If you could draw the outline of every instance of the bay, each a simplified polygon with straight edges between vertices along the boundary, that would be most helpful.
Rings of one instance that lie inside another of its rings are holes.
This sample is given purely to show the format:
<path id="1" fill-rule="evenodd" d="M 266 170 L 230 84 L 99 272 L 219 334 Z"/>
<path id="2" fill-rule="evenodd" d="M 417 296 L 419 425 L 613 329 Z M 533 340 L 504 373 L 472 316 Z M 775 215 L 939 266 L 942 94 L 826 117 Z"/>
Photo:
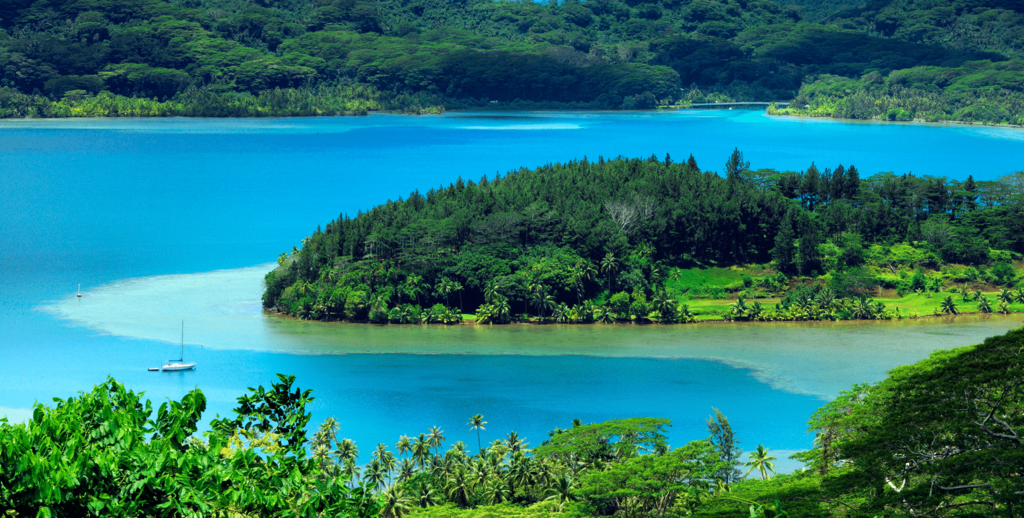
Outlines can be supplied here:
<path id="1" fill-rule="evenodd" d="M 160 401 L 200 385 L 211 399 L 211 413 L 226 414 L 246 386 L 271 383 L 275 372 L 293 373 L 318 395 L 313 419 L 337 416 L 345 434 L 369 446 L 438 425 L 469 444 L 471 437 L 458 431 L 470 414 L 485 413 L 495 439 L 513 428 L 537 445 L 550 429 L 572 421 L 644 415 L 673 418 L 673 442 L 704 437 L 703 422 L 713 405 L 727 412 L 750 450 L 759 442 L 783 451 L 810 446 L 803 424 L 815 407 L 853 382 L 880 380 L 887 368 L 922 358 L 931 350 L 970 344 L 1020 324 L 1020 318 L 918 322 L 910 324 L 644 327 L 381 328 L 301 323 L 262 315 L 258 301 L 261 266 L 343 211 L 351 214 L 413 191 L 555 161 L 623 155 L 686 158 L 691 152 L 704 169 L 719 170 L 734 146 L 742 150 L 755 167 L 801 170 L 814 161 L 821 167 L 856 164 L 863 177 L 880 171 L 989 179 L 1021 169 L 1024 132 L 1014 129 L 898 124 L 856 124 L 771 118 L 756 112 L 735 110 L 656 113 L 457 113 L 439 117 L 374 116 L 358 118 L 232 120 L 89 120 L 0 122 L 0 337 L 0 412 L 22 416 L 31 403 L 87 389 L 109 374 Z M 143 369 L 174 356 L 181 319 L 186 319 L 187 356 L 200 361 L 200 371 L 178 375 L 150 374 Z M 80 282 L 85 293 L 80 305 L 73 293 Z"/>

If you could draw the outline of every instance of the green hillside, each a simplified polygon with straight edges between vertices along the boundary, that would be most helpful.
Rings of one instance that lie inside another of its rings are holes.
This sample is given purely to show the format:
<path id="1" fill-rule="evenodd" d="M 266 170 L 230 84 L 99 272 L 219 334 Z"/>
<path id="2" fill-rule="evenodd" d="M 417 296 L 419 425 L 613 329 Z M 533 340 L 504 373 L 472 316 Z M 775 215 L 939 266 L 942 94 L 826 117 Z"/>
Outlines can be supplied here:
<path id="1" fill-rule="evenodd" d="M 965 104 L 975 103 L 974 92 L 996 92 L 995 99 L 1019 99 L 1019 65 L 1005 60 L 1016 55 L 1016 43 L 995 45 L 967 39 L 954 44 L 932 38 L 873 33 L 857 18 L 826 26 L 801 20 L 800 12 L 769 0 L 604 0 L 553 2 L 402 0 L 245 1 L 237 0 L 11 0 L 0 5 L 0 117 L 20 117 L 209 115 L 234 116 L 357 114 L 380 109 L 424 113 L 472 106 L 637 109 L 708 100 L 790 100 L 818 77 L 838 76 L 859 80 L 920 66 L 957 70 L 964 64 L 986 60 L 1001 69 L 1001 77 L 979 76 L 969 83 Z M 992 123 L 1019 115 L 1014 104 L 1007 117 L 962 109 L 956 116 Z"/>

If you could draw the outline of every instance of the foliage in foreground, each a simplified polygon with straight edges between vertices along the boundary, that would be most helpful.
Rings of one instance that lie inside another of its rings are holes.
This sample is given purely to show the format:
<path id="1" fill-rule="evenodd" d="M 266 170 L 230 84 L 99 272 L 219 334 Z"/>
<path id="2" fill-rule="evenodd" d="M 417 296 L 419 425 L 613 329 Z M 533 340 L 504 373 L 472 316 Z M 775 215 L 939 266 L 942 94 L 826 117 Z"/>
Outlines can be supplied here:
<path id="1" fill-rule="evenodd" d="M 53 407 L 36 404 L 30 422 L 12 425 L 0 419 L 0 509 L 19 516 L 101 516 L 124 517 L 153 516 L 337 516 L 368 517 L 378 515 L 377 500 L 358 488 L 348 488 L 342 478 L 328 477 L 319 469 L 319 464 L 305 455 L 305 404 L 313 399 L 298 389 L 290 390 L 295 377 L 284 377 L 268 392 L 261 387 L 242 399 L 236 420 L 215 420 L 215 432 L 207 434 L 208 443 L 194 436 L 207 400 L 200 390 L 193 390 L 181 400 L 162 404 L 154 415 L 149 401 L 111 378 L 88 393 L 64 400 L 56 399 Z"/>

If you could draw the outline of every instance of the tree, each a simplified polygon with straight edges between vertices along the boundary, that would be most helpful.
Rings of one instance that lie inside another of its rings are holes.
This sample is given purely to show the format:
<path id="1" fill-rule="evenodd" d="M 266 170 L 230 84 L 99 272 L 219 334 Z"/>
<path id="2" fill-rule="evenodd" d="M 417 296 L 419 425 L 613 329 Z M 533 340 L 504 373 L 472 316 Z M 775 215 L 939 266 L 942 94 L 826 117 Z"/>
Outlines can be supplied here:
<path id="1" fill-rule="evenodd" d="M 195 435 L 206 400 L 199 388 L 190 391 L 182 400 L 163 406 L 163 412 L 150 421 L 153 405 L 111 378 L 92 390 L 67 399 L 54 398 L 54 406 L 35 405 L 30 422 L 12 425 L 0 418 L 0 479 L 5 490 L 0 494 L 0 505 L 10 516 L 112 516 L 116 517 L 172 515 L 331 516 L 343 515 L 369 518 L 378 514 L 376 500 L 361 489 L 348 489 L 345 479 L 325 470 L 325 459 L 305 456 L 305 452 L 279 446 L 277 433 L 255 434 L 234 427 L 228 435 L 212 430 L 204 440 Z M 332 427 L 329 422 L 316 439 L 321 449 L 330 437 Z M 305 443 L 305 437 L 289 436 L 297 444 Z M 303 414 L 301 406 L 292 405 L 288 409 Z"/>
<path id="2" fill-rule="evenodd" d="M 437 453 L 436 449 L 438 449 L 443 443 L 445 439 L 443 432 L 439 427 L 433 426 L 435 427 L 431 427 L 427 435 L 429 442 L 430 446 L 435 447 L 435 456 Z"/>
<path id="3" fill-rule="evenodd" d="M 940 304 L 941 311 L 946 314 L 950 314 L 954 315 L 958 314 L 957 306 L 956 302 L 952 298 L 952 296 L 947 296 Z"/>
<path id="4" fill-rule="evenodd" d="M 797 262 L 801 273 L 805 275 L 810 274 L 817 270 L 819 266 L 819 255 L 818 248 L 821 242 L 817 227 L 814 221 L 811 220 L 807 222 L 799 243 Z"/>
<path id="5" fill-rule="evenodd" d="M 1024 457 L 1019 435 L 1024 423 L 1024 414 L 1018 411 L 1024 403 L 1024 330 L 1017 329 L 974 346 L 950 351 L 938 351 L 925 361 L 891 370 L 888 378 L 877 385 L 859 388 L 857 399 L 847 398 L 848 409 L 836 424 L 850 431 L 838 444 L 838 458 L 844 460 L 846 468 L 822 486 L 830 496 L 848 495 L 864 499 L 856 514 L 871 515 L 887 510 L 912 510 L 916 514 L 950 514 L 946 509 L 983 515 L 1012 514 L 1024 504 L 1024 480 L 1019 476 Z"/>
<path id="6" fill-rule="evenodd" d="M 795 232 L 793 228 L 792 211 L 787 212 L 780 225 L 779 230 L 774 240 L 774 247 L 772 250 L 772 257 L 779 271 L 787 272 L 791 272 L 796 262 Z"/>
<path id="7" fill-rule="evenodd" d="M 470 420 L 467 424 L 471 426 L 470 431 L 476 430 L 478 435 L 478 451 L 482 452 L 482 444 L 480 438 L 480 431 L 485 429 L 486 421 L 483 421 L 483 415 L 479 414 L 475 414 Z"/>
<path id="8" fill-rule="evenodd" d="M 730 156 L 726 163 L 726 178 L 730 181 L 736 182 L 743 181 L 743 174 L 750 170 L 750 165 L 749 161 L 744 161 L 743 153 L 738 150 L 738 148 L 734 148 L 734 150 Z"/>
<path id="9" fill-rule="evenodd" d="M 583 476 L 578 494 L 595 504 L 606 508 L 615 514 L 650 516 L 664 516 L 667 509 L 675 503 L 678 496 L 685 493 L 709 491 L 723 466 L 713 446 L 707 440 L 692 442 L 684 446 L 659 455 L 643 455 L 610 465 L 607 470 L 596 470 Z"/>
<path id="10" fill-rule="evenodd" d="M 737 446 L 739 443 L 726 416 L 718 408 L 713 408 L 714 416 L 708 418 L 707 427 L 711 436 L 709 440 L 719 455 L 720 461 L 725 465 L 715 473 L 726 484 L 731 484 L 740 479 L 740 472 L 736 467 L 741 461 L 742 450 Z"/>
<path id="11" fill-rule="evenodd" d="M 274 434 L 284 441 L 280 446 L 286 450 L 298 454 L 305 444 L 305 428 L 312 416 L 305 411 L 305 406 L 314 400 L 310 390 L 303 391 L 297 387 L 293 392 L 292 387 L 296 379 L 294 375 L 278 374 L 279 383 L 273 383 L 270 391 L 265 390 L 262 385 L 255 389 L 250 387 L 251 395 L 238 397 L 239 406 L 233 411 L 238 415 L 234 420 L 222 419 L 211 421 L 211 427 L 224 435 L 229 435 L 236 429 L 240 429 L 250 434 L 256 432 L 264 434 Z"/>
<path id="12" fill-rule="evenodd" d="M 388 485 L 381 494 L 381 505 L 380 518 L 401 518 L 409 513 L 411 506 L 411 499 L 406 495 L 402 486 Z"/>
<path id="13" fill-rule="evenodd" d="M 768 449 L 762 445 L 758 445 L 755 451 L 749 454 L 750 461 L 744 464 L 749 467 L 744 476 L 749 475 L 751 471 L 758 469 L 762 480 L 766 480 L 771 477 L 768 474 L 768 470 L 775 474 L 774 465 L 772 461 L 777 460 L 776 457 L 768 455 Z"/>
<path id="14" fill-rule="evenodd" d="M 566 463 L 571 466 L 576 463 L 608 462 L 632 457 L 645 452 L 650 453 L 663 452 L 667 447 L 665 431 L 671 424 L 671 420 L 651 418 L 633 418 L 612 420 L 594 424 L 576 426 L 556 434 L 548 441 L 534 450 L 536 458 L 548 458 Z"/>
<path id="15" fill-rule="evenodd" d="M 601 262 L 601 271 L 607 273 L 608 285 L 608 290 L 611 294 L 612 279 L 613 274 L 619 270 L 619 262 L 612 252 L 607 252 Z"/>

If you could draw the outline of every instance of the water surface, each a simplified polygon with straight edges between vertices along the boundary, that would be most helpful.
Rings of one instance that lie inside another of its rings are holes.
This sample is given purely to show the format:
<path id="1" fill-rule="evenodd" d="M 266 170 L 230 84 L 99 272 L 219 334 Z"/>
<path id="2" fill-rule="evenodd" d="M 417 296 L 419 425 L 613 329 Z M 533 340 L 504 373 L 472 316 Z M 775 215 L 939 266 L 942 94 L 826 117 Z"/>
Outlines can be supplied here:
<path id="1" fill-rule="evenodd" d="M 1016 129 L 849 123 L 770 118 L 756 112 L 736 110 L 656 113 L 462 113 L 436 117 L 376 116 L 353 118 L 230 120 L 210 119 L 0 121 L 0 413 L 22 417 L 32 403 L 90 388 L 109 374 L 158 401 L 201 386 L 210 398 L 210 413 L 227 413 L 247 386 L 270 383 L 277 372 L 295 373 L 316 395 L 314 422 L 333 415 L 343 423 L 343 433 L 367 446 L 439 424 L 454 439 L 472 440 L 462 423 L 473 413 L 487 414 L 489 439 L 514 429 L 538 444 L 550 429 L 572 421 L 647 415 L 672 418 L 674 443 L 705 436 L 704 420 L 715 405 L 732 418 L 748 450 L 760 442 L 776 449 L 806 448 L 805 419 L 821 402 L 854 382 L 878 380 L 888 368 L 925 357 L 930 350 L 973 343 L 1019 324 L 1019 319 L 932 321 L 911 324 L 633 327 L 389 327 L 320 325 L 266 317 L 259 311 L 259 279 L 269 262 L 334 217 L 454 181 L 587 156 L 694 156 L 702 168 L 717 171 L 735 146 L 757 167 L 802 170 L 814 160 L 821 167 L 855 164 L 865 176 L 881 171 L 991 179 L 1023 168 L 1024 132 Z M 175 355 L 181 319 L 186 320 L 187 357 L 199 361 L 200 371 L 169 376 L 143 370 Z M 79 301 L 72 295 L 80 282 L 86 295 Z"/>

